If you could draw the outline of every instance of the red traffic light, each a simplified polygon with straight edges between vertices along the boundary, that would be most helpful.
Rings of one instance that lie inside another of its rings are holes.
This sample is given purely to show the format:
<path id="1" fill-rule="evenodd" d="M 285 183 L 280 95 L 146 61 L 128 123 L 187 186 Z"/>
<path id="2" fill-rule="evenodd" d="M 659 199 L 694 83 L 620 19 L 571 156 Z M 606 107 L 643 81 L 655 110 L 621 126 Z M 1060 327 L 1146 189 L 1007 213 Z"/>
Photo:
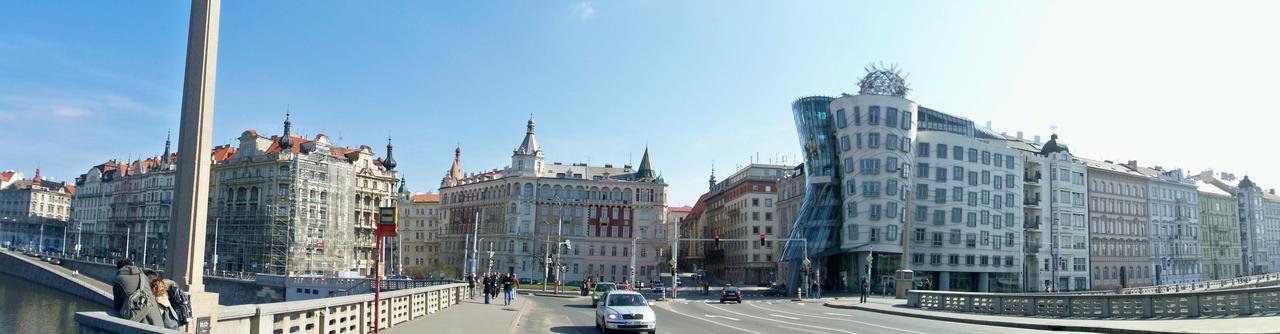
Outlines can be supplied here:
<path id="1" fill-rule="evenodd" d="M 766 236 L 765 234 L 761 234 L 759 235 L 761 246 L 765 246 L 766 244 Z"/>
<path id="2" fill-rule="evenodd" d="M 720 236 L 719 234 L 715 234 L 714 236 L 713 234 L 714 244 L 714 245 L 718 247 L 720 244 Z"/>

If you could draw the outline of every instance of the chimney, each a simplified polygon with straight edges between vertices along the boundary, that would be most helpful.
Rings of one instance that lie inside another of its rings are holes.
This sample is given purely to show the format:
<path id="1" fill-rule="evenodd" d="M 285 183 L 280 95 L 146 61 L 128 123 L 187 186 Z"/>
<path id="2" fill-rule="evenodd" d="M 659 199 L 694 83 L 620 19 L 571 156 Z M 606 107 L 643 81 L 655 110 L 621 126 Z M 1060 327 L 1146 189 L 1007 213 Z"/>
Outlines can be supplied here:
<path id="1" fill-rule="evenodd" d="M 1274 188 L 1272 188 L 1268 190 L 1269 193 L 1273 195 L 1276 195 L 1276 189 Z"/>
<path id="2" fill-rule="evenodd" d="M 1104 162 L 1113 164 L 1114 162 L 1111 160 L 1104 160 Z"/>
<path id="3" fill-rule="evenodd" d="M 1017 139 L 1019 140 L 1023 140 L 1024 135 L 1023 131 L 1017 131 Z"/>
<path id="4" fill-rule="evenodd" d="M 1135 160 L 1129 160 L 1127 164 L 1128 168 L 1136 170 L 1137 168 L 1137 161 Z"/>
<path id="5" fill-rule="evenodd" d="M 986 128 L 991 129 L 992 127 L 992 123 L 991 121 L 987 121 L 986 124 Z"/>
<path id="6" fill-rule="evenodd" d="M 1041 140 L 1039 135 L 1035 135 L 1034 138 L 1034 144 L 1038 145 L 1041 144 Z"/>

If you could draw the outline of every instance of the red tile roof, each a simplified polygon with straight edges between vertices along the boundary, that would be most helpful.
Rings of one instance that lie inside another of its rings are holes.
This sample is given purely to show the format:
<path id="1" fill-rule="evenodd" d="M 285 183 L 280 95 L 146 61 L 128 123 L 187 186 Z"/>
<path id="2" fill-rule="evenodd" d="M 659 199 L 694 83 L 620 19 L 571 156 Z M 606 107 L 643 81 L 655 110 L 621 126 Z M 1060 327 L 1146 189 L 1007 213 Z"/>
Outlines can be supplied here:
<path id="1" fill-rule="evenodd" d="M 301 147 L 303 143 L 312 141 L 306 138 L 290 134 L 290 136 L 293 140 L 294 144 L 290 149 L 291 152 L 296 154 L 300 152 Z M 279 143 L 282 137 L 278 136 L 273 136 L 271 145 L 265 152 L 265 154 L 276 154 L 280 152 L 281 148 L 279 147 Z"/>
<path id="2" fill-rule="evenodd" d="M 212 151 L 212 157 L 213 163 L 217 163 L 228 160 L 237 153 L 237 149 L 229 144 L 223 145 L 214 147 Z M 175 158 L 176 161 L 176 155 Z"/>
<path id="3" fill-rule="evenodd" d="M 17 172 L 11 171 L 6 171 L 2 173 L 0 173 L 0 180 L 6 181 L 10 181 L 15 174 Z"/>
<path id="4" fill-rule="evenodd" d="M 685 206 L 675 207 L 671 207 L 667 210 L 670 212 L 688 212 L 692 211 L 693 207 L 689 206 Z"/>
<path id="5" fill-rule="evenodd" d="M 416 194 L 411 196 L 411 201 L 415 203 L 434 202 L 440 202 L 440 195 L 431 193 L 424 193 L 422 194 Z"/>

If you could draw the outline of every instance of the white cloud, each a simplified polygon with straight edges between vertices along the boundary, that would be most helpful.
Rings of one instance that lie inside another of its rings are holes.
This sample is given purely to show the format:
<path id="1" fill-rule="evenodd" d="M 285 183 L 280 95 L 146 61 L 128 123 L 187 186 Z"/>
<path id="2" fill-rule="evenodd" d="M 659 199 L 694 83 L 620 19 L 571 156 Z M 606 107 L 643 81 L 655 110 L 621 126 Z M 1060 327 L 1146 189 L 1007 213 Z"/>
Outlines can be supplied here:
<path id="1" fill-rule="evenodd" d="M 580 2 L 573 6 L 574 13 L 582 20 L 586 20 L 594 18 L 596 11 L 593 4 L 586 2 Z"/>
<path id="2" fill-rule="evenodd" d="M 91 113 L 87 110 L 82 108 L 65 106 L 54 106 L 52 109 L 52 115 L 58 118 L 77 118 L 87 116 Z"/>

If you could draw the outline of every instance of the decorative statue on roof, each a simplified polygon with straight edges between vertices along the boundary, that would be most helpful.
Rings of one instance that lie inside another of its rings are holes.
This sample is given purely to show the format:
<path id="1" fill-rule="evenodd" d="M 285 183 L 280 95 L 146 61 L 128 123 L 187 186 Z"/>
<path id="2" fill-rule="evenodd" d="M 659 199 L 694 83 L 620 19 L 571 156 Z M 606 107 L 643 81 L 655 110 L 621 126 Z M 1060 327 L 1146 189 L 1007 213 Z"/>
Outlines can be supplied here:
<path id="1" fill-rule="evenodd" d="M 896 65 L 886 68 L 882 65 L 872 64 L 866 68 L 867 75 L 863 77 L 859 83 L 860 90 L 859 93 L 863 95 L 881 95 L 901 97 L 905 97 L 909 89 L 904 77 L 901 75 L 901 71 Z"/>

